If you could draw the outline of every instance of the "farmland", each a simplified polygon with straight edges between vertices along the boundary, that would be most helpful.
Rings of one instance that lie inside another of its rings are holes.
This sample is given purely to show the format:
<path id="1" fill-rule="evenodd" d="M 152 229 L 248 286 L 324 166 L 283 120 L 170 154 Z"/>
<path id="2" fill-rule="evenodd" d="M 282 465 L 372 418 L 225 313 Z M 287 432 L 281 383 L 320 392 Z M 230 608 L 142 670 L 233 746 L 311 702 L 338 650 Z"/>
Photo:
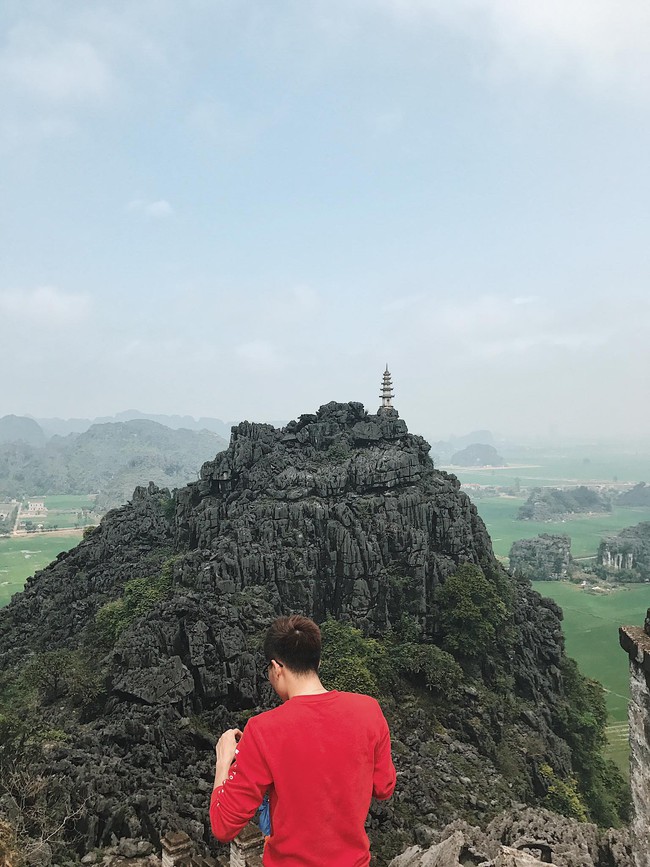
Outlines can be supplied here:
<path id="1" fill-rule="evenodd" d="M 589 515 L 580 514 L 557 521 L 520 521 L 516 519 L 517 510 L 526 501 L 522 498 L 510 497 L 491 497 L 475 500 L 475 504 L 480 515 L 483 519 L 491 536 L 495 553 L 500 558 L 507 558 L 513 542 L 519 539 L 530 538 L 542 533 L 566 534 L 570 536 L 572 541 L 572 554 L 574 558 L 582 558 L 595 557 L 602 536 L 617 532 L 626 527 L 650 520 L 650 508 L 613 507 L 612 512 Z"/>
<path id="2" fill-rule="evenodd" d="M 66 551 L 78 544 L 82 536 L 82 530 L 72 531 L 65 533 L 42 533 L 25 536 L 0 538 L 0 607 L 7 604 L 13 594 L 22 590 L 25 580 L 36 571 L 45 567 L 62 551 Z"/>
<path id="3" fill-rule="evenodd" d="M 618 642 L 618 626 L 642 624 L 646 610 L 650 605 L 650 585 L 626 585 L 602 596 L 594 595 L 569 582 L 548 582 L 535 582 L 534 586 L 537 591 L 552 598 L 562 607 L 564 614 L 563 628 L 566 640 L 566 652 L 576 660 L 584 674 L 600 681 L 606 689 L 606 698 L 610 721 L 610 754 L 622 768 L 626 768 L 628 751 L 626 726 L 629 689 L 628 659 Z"/>

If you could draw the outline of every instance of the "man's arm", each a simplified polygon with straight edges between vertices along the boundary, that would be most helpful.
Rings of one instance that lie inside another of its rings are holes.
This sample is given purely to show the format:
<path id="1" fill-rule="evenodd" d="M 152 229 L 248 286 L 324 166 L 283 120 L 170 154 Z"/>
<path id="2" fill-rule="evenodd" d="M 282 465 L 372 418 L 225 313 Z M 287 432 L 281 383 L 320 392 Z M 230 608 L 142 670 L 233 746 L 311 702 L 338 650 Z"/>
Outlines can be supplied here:
<path id="1" fill-rule="evenodd" d="M 250 721 L 237 744 L 235 730 L 225 733 L 217 746 L 217 758 L 215 776 L 215 782 L 210 805 L 210 816 L 212 831 L 215 837 L 222 842 L 229 842 L 237 835 L 253 816 L 260 805 L 265 792 L 272 782 L 272 778 Z M 236 754 L 236 762 L 229 763 Z M 221 743 L 222 751 L 218 750 Z"/>
<path id="2" fill-rule="evenodd" d="M 375 749 L 373 783 L 373 796 L 378 800 L 386 800 L 392 796 L 396 783 L 396 771 L 392 760 L 389 728 L 381 710 L 378 706 L 380 721 L 380 737 Z"/>

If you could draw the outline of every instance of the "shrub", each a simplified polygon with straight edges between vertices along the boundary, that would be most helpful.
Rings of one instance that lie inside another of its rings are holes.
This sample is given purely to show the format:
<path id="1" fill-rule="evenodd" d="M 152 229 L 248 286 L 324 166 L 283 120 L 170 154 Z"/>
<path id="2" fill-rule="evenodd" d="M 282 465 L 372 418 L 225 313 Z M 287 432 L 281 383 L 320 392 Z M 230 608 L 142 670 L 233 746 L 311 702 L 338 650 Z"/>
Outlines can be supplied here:
<path id="1" fill-rule="evenodd" d="M 386 651 L 391 660 L 392 666 L 396 674 L 423 681 L 427 689 L 450 697 L 458 688 L 463 678 L 463 672 L 461 668 L 451 655 L 434 645 L 412 643 L 408 642 L 396 645 Z"/>
<path id="2" fill-rule="evenodd" d="M 26 686 L 35 687 L 41 697 L 46 703 L 55 701 L 64 695 L 68 696 L 74 704 L 82 704 L 95 697 L 100 690 L 100 675 L 91 668 L 91 662 L 79 652 L 80 651 L 62 650 L 48 651 L 34 655 L 27 663 L 22 672 L 22 679 Z"/>
<path id="3" fill-rule="evenodd" d="M 581 822 L 586 822 L 588 818 L 586 809 L 577 790 L 577 782 L 573 777 L 566 780 L 557 777 L 550 765 L 542 764 L 538 770 L 547 787 L 543 802 L 545 807 Z"/>
<path id="4" fill-rule="evenodd" d="M 166 594 L 171 585 L 173 566 L 173 558 L 164 563 L 159 575 L 154 578 L 136 578 L 125 583 L 122 597 L 107 603 L 99 609 L 95 616 L 96 634 L 100 643 L 111 647 L 126 628 L 134 621 L 143 616 L 155 606 Z"/>
<path id="5" fill-rule="evenodd" d="M 320 672 L 321 679 L 326 687 L 343 691 L 363 693 L 377 696 L 379 692 L 377 679 L 370 669 L 371 660 L 380 653 L 377 641 L 364 638 L 359 629 L 329 619 L 321 627 L 323 650 Z"/>

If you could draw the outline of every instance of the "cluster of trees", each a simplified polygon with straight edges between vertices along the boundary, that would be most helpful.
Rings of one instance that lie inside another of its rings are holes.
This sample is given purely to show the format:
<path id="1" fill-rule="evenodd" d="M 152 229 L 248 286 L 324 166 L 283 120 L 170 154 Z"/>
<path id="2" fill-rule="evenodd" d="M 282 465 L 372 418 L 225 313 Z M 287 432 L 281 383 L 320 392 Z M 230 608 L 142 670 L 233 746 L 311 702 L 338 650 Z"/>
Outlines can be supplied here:
<path id="1" fill-rule="evenodd" d="M 610 512 L 612 508 L 611 497 L 585 486 L 579 486 L 570 490 L 547 488 L 533 488 L 527 500 L 518 510 L 517 519 L 543 521 L 555 519 L 564 515 L 578 513 Z"/>
<path id="2" fill-rule="evenodd" d="M 0 535 L 8 535 L 12 532 L 15 522 L 18 509 L 17 505 L 8 509 L 4 513 L 5 517 L 0 519 Z"/>

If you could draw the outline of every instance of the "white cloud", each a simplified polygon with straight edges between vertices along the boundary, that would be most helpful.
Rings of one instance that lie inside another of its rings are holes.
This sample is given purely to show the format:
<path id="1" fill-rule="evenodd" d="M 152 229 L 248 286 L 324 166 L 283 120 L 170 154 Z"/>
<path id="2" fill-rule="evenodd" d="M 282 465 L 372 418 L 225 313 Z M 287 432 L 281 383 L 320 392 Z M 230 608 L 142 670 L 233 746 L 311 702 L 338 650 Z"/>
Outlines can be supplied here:
<path id="1" fill-rule="evenodd" d="M 490 71 L 499 75 L 525 72 L 536 77 L 565 79 L 575 77 L 598 89 L 619 90 L 650 95 L 650 5 L 644 0 L 548 0 L 539 3 L 528 0 L 455 0 L 454 4 L 439 0 L 382 0 L 384 7 L 406 24 L 418 25 L 428 19 L 461 31 L 492 49 Z"/>
<path id="2" fill-rule="evenodd" d="M 589 316 L 566 300 L 538 303 L 536 296 L 507 298 L 492 295 L 480 297 L 460 303 L 455 300 L 437 302 L 427 318 L 426 328 L 437 335 L 437 341 L 445 353 L 472 364 L 480 360 L 512 355 L 521 358 L 528 354 L 532 356 L 538 351 L 552 348 L 583 352 L 612 343 L 625 326 L 612 315 L 607 302 L 594 301 Z"/>
<path id="3" fill-rule="evenodd" d="M 87 295 L 65 293 L 52 286 L 43 286 L 32 289 L 12 289 L 0 290 L 0 316 L 4 321 L 17 322 L 55 327 L 61 327 L 79 324 L 87 318 L 90 310 L 90 300 Z"/>
<path id="4" fill-rule="evenodd" d="M 59 39 L 47 31 L 24 24 L 14 28 L 9 35 L 5 49 L 0 55 L 0 79 L 5 87 L 41 101 L 60 104 L 102 99 L 109 93 L 112 85 L 112 77 L 109 67 L 93 45 L 86 41 Z"/>
<path id="5" fill-rule="evenodd" d="M 174 210 L 170 203 L 164 199 L 149 201 L 138 199 L 133 199 L 127 206 L 127 210 L 141 213 L 148 217 L 155 219 L 164 219 L 173 216 Z"/>

